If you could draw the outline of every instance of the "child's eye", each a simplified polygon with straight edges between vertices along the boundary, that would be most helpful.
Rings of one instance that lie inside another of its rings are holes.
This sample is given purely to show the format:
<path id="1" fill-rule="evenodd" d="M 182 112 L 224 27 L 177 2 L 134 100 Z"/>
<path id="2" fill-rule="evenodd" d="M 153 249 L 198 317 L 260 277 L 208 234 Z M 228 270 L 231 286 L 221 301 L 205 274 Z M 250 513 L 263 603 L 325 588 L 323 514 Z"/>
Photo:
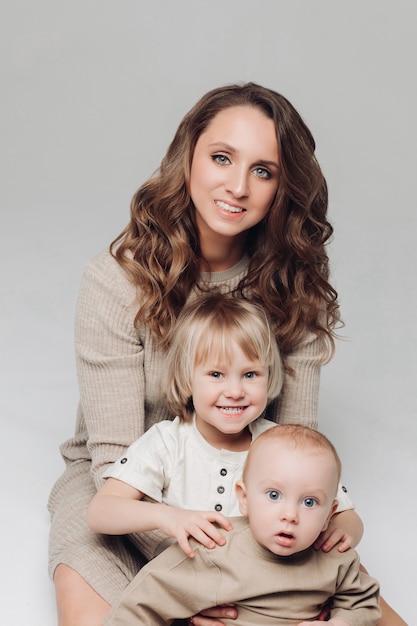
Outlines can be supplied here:
<path id="1" fill-rule="evenodd" d="M 244 374 L 244 377 L 247 379 L 252 379 L 256 378 L 257 375 L 256 372 L 252 371 Z"/>
<path id="2" fill-rule="evenodd" d="M 258 167 L 254 168 L 253 172 L 257 177 L 266 179 L 270 179 L 271 177 L 272 176 L 270 171 L 263 167 Z"/>
<path id="3" fill-rule="evenodd" d="M 310 498 L 305 498 L 303 501 L 304 506 L 308 508 L 312 508 L 316 506 L 318 503 L 316 499 L 309 497 Z"/>
<path id="4" fill-rule="evenodd" d="M 217 371 L 213 371 L 209 373 L 209 376 L 214 378 L 217 379 L 221 377 L 221 373 Z"/>
<path id="5" fill-rule="evenodd" d="M 230 160 L 226 155 L 220 154 L 215 154 L 211 157 L 213 161 L 214 161 L 220 165 L 225 165 L 230 164 Z"/>
<path id="6" fill-rule="evenodd" d="M 281 497 L 280 493 L 278 491 L 274 490 L 271 490 L 267 492 L 267 496 L 269 500 L 276 501 L 280 499 Z"/>

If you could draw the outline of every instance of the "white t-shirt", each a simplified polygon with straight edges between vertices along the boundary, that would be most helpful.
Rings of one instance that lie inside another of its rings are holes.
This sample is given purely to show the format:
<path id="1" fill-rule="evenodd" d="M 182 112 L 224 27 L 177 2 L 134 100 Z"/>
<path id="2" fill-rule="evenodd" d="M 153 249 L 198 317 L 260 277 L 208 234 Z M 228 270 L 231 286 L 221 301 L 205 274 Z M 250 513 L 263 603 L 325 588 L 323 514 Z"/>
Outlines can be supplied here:
<path id="1" fill-rule="evenodd" d="M 221 511 L 227 517 L 240 515 L 235 490 L 235 484 L 241 477 L 247 451 L 237 452 L 215 448 L 208 444 L 199 432 L 195 424 L 195 420 L 189 423 L 182 423 L 177 416 L 173 421 L 165 420 L 154 425 L 129 447 L 123 455 L 104 474 L 105 478 L 110 477 L 118 479 L 140 491 L 153 500 L 181 508 L 197 510 L 212 510 Z M 277 424 L 263 418 L 259 418 L 248 425 L 253 440 L 263 432 Z M 339 501 L 338 511 L 352 509 L 353 505 L 347 495 L 345 488 L 339 485 L 337 497 Z"/>

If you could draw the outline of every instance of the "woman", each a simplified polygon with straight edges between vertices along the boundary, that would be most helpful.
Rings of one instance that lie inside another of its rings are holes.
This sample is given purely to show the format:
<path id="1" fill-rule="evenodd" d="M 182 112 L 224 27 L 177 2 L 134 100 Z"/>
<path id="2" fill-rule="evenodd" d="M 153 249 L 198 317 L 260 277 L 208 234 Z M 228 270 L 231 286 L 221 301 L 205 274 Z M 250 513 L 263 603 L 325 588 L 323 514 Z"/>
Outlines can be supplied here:
<path id="1" fill-rule="evenodd" d="M 99 255 L 87 265 L 79 295 L 76 323 L 76 345 L 80 400 L 75 436 L 60 447 L 68 467 L 52 489 L 49 505 L 52 519 L 50 542 L 50 570 L 56 586 L 59 626 L 98 626 L 115 598 L 142 565 L 144 556 L 151 559 L 163 546 L 163 538 L 157 533 L 121 538 L 94 535 L 86 525 L 86 510 L 90 500 L 102 482 L 102 473 L 128 445 L 154 423 L 169 416 L 158 381 L 175 319 L 189 297 L 214 287 L 236 292 L 263 304 L 269 312 L 286 366 L 286 380 L 279 401 L 271 406 L 268 417 L 278 422 L 296 422 L 316 427 L 320 365 L 334 353 L 334 330 L 339 320 L 337 294 L 329 283 L 328 258 L 324 247 L 333 231 L 327 219 L 327 185 L 314 155 L 315 144 L 310 132 L 291 104 L 279 94 L 254 84 L 218 88 L 205 95 L 183 119 L 156 175 L 142 185 L 131 202 L 131 222 L 106 252 Z M 340 537 L 351 532 L 359 541 L 362 529 L 353 511 L 340 513 Z M 205 613 L 213 618 L 236 613 L 231 607 L 219 607 Z M 192 620 L 196 626 L 213 626 L 222 622 L 196 615 Z"/>

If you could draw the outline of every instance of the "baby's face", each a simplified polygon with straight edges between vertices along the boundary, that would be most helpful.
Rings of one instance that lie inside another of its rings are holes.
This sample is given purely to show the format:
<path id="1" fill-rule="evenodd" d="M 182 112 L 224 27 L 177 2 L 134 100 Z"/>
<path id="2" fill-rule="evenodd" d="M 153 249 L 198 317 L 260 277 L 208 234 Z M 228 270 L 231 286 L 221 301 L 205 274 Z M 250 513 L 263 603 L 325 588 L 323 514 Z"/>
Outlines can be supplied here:
<path id="1" fill-rule="evenodd" d="M 286 556 L 302 551 L 312 545 L 320 533 L 325 529 L 337 503 L 334 499 L 337 487 L 337 469 L 335 461 L 330 453 L 324 451 L 312 452 L 290 449 L 282 442 L 265 442 L 255 450 L 247 473 L 245 485 L 237 489 L 242 514 L 248 516 L 252 532 L 259 543 L 277 555 Z"/>

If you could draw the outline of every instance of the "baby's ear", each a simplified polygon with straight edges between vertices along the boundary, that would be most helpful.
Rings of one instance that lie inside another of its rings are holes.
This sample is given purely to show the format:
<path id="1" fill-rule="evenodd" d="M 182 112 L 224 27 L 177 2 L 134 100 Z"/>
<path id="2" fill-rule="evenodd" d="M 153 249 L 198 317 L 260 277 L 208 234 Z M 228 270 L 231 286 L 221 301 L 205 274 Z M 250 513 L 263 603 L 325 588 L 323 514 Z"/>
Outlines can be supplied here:
<path id="1" fill-rule="evenodd" d="M 329 513 L 325 523 L 323 527 L 322 532 L 323 532 L 327 529 L 332 516 L 333 516 L 337 509 L 338 505 L 338 500 L 336 499 L 334 499 Z"/>
<path id="2" fill-rule="evenodd" d="M 236 482 L 235 489 L 236 494 L 239 504 L 239 508 L 240 512 L 243 516 L 247 516 L 247 503 L 246 488 L 244 482 L 241 480 Z"/>

